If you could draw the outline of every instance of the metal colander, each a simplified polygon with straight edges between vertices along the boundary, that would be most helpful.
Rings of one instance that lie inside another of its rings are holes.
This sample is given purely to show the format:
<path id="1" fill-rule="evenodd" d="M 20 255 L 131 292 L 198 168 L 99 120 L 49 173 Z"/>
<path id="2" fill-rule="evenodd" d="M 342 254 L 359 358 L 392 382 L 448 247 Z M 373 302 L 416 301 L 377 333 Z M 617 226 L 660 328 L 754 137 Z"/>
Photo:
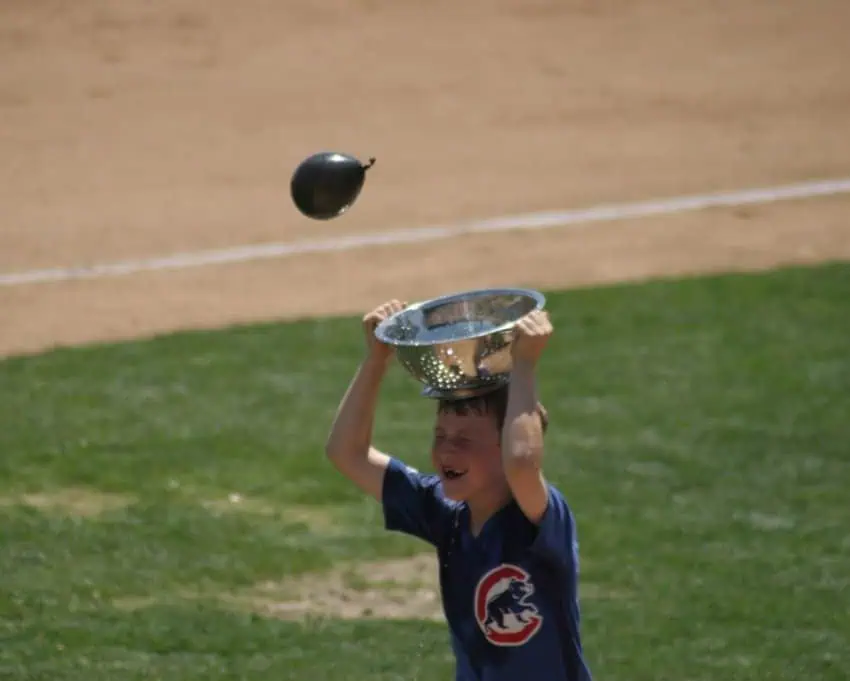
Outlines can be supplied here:
<path id="1" fill-rule="evenodd" d="M 413 304 L 379 324 L 375 332 L 378 339 L 394 347 L 399 362 L 416 379 L 425 386 L 424 395 L 443 398 L 461 398 L 483 393 L 507 382 L 512 368 L 511 348 L 516 321 L 533 310 L 543 308 L 546 299 L 540 292 L 528 289 L 506 288 L 467 291 Z"/>

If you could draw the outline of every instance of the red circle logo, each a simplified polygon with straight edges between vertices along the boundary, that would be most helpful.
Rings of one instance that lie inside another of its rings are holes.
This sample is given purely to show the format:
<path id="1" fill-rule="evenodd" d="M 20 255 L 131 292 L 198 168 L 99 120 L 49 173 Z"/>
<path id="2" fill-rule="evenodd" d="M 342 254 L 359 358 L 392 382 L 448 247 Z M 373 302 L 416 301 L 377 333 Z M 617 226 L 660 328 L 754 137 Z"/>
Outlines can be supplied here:
<path id="1" fill-rule="evenodd" d="M 520 567 L 510 564 L 503 564 L 486 573 L 479 581 L 475 593 L 475 616 L 481 630 L 492 644 L 500 646 L 521 646 L 533 637 L 542 626 L 543 618 L 534 604 L 529 601 L 535 590 L 529 574 Z"/>

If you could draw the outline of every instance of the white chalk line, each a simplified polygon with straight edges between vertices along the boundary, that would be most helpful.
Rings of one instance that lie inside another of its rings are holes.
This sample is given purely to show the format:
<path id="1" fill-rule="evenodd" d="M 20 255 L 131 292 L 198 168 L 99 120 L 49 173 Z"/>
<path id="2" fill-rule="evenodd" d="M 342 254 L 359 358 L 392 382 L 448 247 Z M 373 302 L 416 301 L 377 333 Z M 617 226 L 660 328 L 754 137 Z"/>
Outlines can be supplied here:
<path id="1" fill-rule="evenodd" d="M 95 279 L 152 271 L 173 270 L 287 257 L 295 255 L 347 251 L 374 246 L 395 245 L 432 241 L 470 234 L 518 230 L 535 230 L 578 226 L 596 223 L 688 212 L 717 207 L 735 207 L 850 193 L 850 177 L 769 187 L 626 203 L 607 204 L 583 209 L 532 213 L 492 218 L 453 225 L 433 226 L 368 234 L 358 234 L 311 241 L 270 243 L 174 254 L 166 256 L 74 267 L 61 267 L 0 274 L 0 286 L 6 287 L 85 279 Z"/>

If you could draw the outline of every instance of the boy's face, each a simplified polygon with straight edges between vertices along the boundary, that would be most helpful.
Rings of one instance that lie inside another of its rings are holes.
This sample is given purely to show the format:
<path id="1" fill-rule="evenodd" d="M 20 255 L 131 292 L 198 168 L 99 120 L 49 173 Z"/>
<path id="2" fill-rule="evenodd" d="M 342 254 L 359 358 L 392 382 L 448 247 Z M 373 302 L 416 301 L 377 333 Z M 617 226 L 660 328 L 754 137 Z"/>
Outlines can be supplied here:
<path id="1" fill-rule="evenodd" d="M 467 501 L 483 493 L 493 492 L 494 486 L 501 486 L 504 480 L 501 462 L 501 435 L 496 418 L 492 413 L 467 410 L 462 414 L 445 411 L 438 412 L 432 449 L 432 463 L 442 482 L 445 496 L 457 501 Z"/>

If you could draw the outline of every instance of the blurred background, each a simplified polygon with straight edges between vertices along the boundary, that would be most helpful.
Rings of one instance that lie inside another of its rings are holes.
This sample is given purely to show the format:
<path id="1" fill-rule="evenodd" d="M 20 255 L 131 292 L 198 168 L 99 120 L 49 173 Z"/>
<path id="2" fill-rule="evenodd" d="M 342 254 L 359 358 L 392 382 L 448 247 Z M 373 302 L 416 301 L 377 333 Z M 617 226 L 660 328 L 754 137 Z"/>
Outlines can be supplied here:
<path id="1" fill-rule="evenodd" d="M 848 174 L 850 91 L 846 34 L 850 7 L 839 0 L 666 1 L 552 0 L 421 3 L 376 0 L 309 2 L 175 0 L 171 2 L 5 1 L 0 4 L 0 158 L 0 273 L 11 273 L 141 259 L 244 245 L 336 238 L 502 216 L 833 178 Z M 360 311 L 389 296 L 424 297 L 471 285 L 519 283 L 553 286 L 693 270 L 756 266 L 849 253 L 845 196 L 784 207 L 779 215 L 765 206 L 586 229 L 487 235 L 474 238 L 44 286 L 0 286 L 6 352 L 58 342 L 127 337 L 156 330 L 283 316 Z M 344 219 L 320 224 L 297 215 L 288 195 L 289 176 L 301 158 L 325 148 L 379 160 L 357 205 Z"/>

